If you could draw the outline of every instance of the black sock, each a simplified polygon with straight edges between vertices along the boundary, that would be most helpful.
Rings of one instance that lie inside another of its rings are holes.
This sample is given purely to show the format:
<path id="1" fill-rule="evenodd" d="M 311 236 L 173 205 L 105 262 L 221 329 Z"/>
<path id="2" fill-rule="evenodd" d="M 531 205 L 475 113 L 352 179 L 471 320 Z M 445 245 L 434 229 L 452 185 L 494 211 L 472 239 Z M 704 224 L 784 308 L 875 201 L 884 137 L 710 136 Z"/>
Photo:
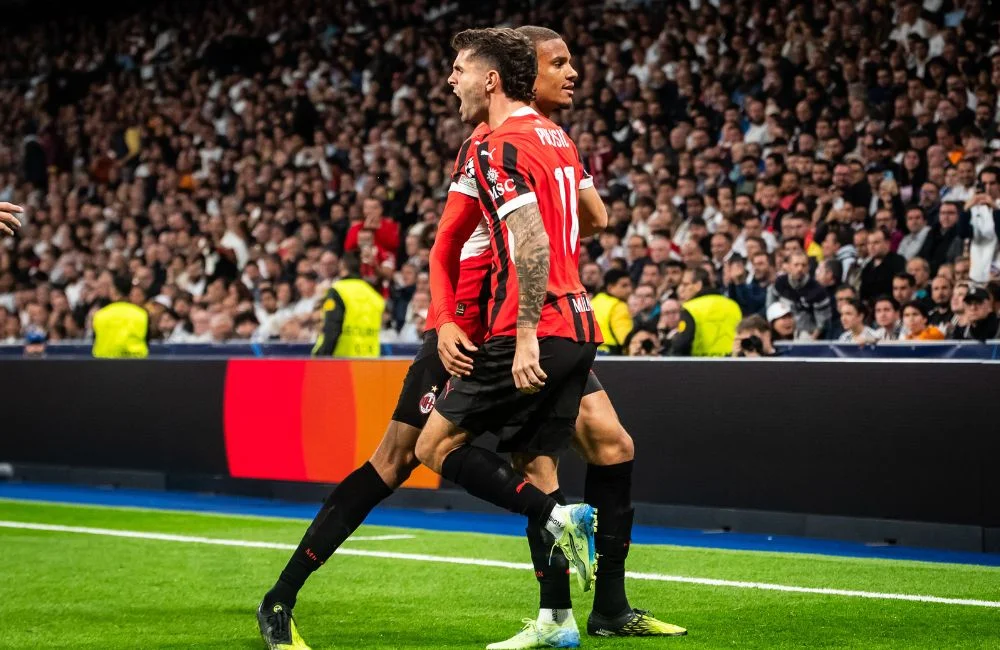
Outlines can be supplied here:
<path id="1" fill-rule="evenodd" d="M 560 552 L 552 552 L 554 541 L 552 534 L 536 522 L 529 522 L 526 531 L 532 562 L 540 590 L 539 609 L 568 609 L 572 607 L 569 576 L 569 564 L 564 554 Z M 567 504 L 564 495 L 558 489 L 548 495 L 560 505 Z"/>
<path id="2" fill-rule="evenodd" d="M 393 490 L 384 482 L 370 462 L 366 462 L 343 480 L 327 498 L 284 569 L 275 585 L 264 597 L 264 607 L 268 608 L 276 602 L 281 602 L 290 607 L 294 606 L 297 594 L 310 574 L 318 569 L 360 525 L 375 506 L 392 494 Z"/>
<path id="3" fill-rule="evenodd" d="M 512 467 L 499 456 L 487 450 L 466 444 L 452 451 L 443 462 L 441 476 L 464 488 L 472 495 L 515 513 L 523 514 L 532 521 L 543 527 L 557 502 L 514 471 Z"/>
<path id="4" fill-rule="evenodd" d="M 606 466 L 588 465 L 585 482 L 585 501 L 598 509 L 598 532 L 595 538 L 596 550 L 599 556 L 595 589 L 594 610 L 600 615 L 610 617 L 618 615 L 630 608 L 624 587 L 625 563 L 630 545 L 634 511 L 631 502 L 631 487 L 633 460 L 623 463 Z"/>

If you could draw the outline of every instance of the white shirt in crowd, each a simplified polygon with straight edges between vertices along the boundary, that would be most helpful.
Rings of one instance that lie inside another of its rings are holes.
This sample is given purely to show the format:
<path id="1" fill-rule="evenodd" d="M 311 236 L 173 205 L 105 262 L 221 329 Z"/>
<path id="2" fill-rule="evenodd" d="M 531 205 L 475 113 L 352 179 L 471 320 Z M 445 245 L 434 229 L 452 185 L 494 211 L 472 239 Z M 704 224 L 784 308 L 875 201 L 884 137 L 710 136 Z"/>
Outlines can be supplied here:
<path id="1" fill-rule="evenodd" d="M 846 343 L 874 343 L 881 339 L 877 331 L 868 326 L 865 326 L 859 335 L 855 336 L 853 332 L 849 331 L 843 332 L 837 342 Z"/>
<path id="2" fill-rule="evenodd" d="M 916 233 L 908 233 L 901 240 L 897 250 L 898 254 L 904 257 L 907 261 L 918 255 L 925 242 L 928 235 L 931 229 L 930 225 L 925 225 L 921 230 Z"/>

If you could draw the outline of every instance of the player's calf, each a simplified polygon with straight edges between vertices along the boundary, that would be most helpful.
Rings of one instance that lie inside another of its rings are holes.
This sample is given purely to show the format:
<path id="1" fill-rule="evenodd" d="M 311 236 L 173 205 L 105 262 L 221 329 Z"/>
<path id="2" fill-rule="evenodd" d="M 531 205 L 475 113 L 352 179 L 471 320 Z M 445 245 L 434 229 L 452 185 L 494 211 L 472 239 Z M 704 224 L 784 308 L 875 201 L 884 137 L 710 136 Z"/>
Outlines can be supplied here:
<path id="1" fill-rule="evenodd" d="M 420 430 L 404 423 L 392 421 L 378 447 L 369 461 L 383 481 L 388 487 L 394 490 L 403 484 L 420 464 L 416 456 L 415 448 L 420 434 Z"/>

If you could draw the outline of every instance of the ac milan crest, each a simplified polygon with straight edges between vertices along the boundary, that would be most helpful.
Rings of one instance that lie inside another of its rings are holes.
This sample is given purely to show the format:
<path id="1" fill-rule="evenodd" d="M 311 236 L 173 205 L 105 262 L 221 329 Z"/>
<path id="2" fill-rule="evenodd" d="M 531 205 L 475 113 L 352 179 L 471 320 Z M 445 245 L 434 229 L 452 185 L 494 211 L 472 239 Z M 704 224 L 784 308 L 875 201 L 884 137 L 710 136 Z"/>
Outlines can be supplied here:
<path id="1" fill-rule="evenodd" d="M 436 396 L 434 390 L 427 392 L 421 399 L 419 403 L 419 409 L 422 414 L 429 414 L 434 407 L 436 402 Z"/>

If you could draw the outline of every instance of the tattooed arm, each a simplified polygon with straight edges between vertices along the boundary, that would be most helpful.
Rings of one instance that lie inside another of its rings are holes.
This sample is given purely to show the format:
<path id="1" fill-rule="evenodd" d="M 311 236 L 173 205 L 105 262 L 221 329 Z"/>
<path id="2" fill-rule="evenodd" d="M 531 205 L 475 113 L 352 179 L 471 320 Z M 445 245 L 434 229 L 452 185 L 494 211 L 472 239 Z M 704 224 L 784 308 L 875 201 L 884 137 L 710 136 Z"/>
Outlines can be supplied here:
<path id="1" fill-rule="evenodd" d="M 518 306 L 516 351 L 512 371 L 517 389 L 526 393 L 537 393 L 544 385 L 546 376 L 540 365 L 540 356 L 537 335 L 537 328 L 547 289 L 549 274 L 549 239 L 543 224 L 537 203 L 532 202 L 511 212 L 506 218 L 507 227 L 513 241 L 512 253 L 518 280 Z"/>

